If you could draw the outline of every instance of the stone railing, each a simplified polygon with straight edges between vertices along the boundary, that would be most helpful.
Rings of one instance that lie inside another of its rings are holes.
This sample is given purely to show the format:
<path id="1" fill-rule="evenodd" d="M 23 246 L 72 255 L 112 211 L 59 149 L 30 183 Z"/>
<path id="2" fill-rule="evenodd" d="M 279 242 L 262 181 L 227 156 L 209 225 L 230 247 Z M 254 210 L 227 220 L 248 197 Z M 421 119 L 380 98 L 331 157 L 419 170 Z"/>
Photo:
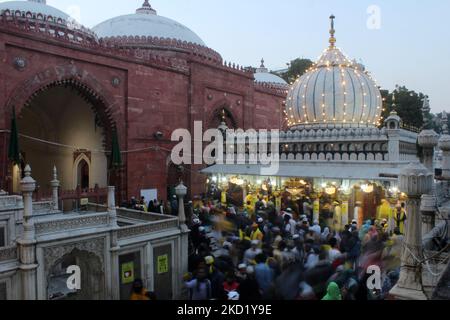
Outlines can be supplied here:
<path id="1" fill-rule="evenodd" d="M 299 141 L 303 142 L 308 141 L 315 141 L 319 140 L 326 141 L 331 139 L 333 141 L 348 141 L 367 140 L 371 141 L 374 140 L 387 141 L 388 139 L 385 128 L 380 129 L 368 127 L 366 128 L 327 128 L 327 125 L 317 125 L 318 129 L 312 129 L 284 131 L 280 132 L 279 137 L 281 142 Z"/>
<path id="2" fill-rule="evenodd" d="M 97 54 L 106 55 L 115 58 L 119 58 L 151 64 L 155 64 L 161 67 L 165 67 L 172 70 L 187 72 L 188 69 L 185 60 L 172 57 L 165 57 L 160 55 L 145 53 L 143 49 L 139 48 L 123 48 L 107 46 L 99 42 L 94 34 L 89 34 L 79 30 L 67 27 L 64 23 L 60 24 L 55 24 L 47 23 L 41 24 L 37 27 L 35 21 L 21 17 L 7 15 L 5 10 L 0 16 L 0 30 L 4 31 L 15 32 L 31 36 L 36 39 L 46 41 L 50 40 L 55 41 L 59 44 L 66 44 L 89 50 L 93 50 Z"/>
<path id="3" fill-rule="evenodd" d="M 97 36 L 90 30 L 80 25 L 74 21 L 67 21 L 61 18 L 56 18 L 38 13 L 19 11 L 11 11 L 7 9 L 0 12 L 0 25 L 14 28 L 29 32 L 41 33 L 55 38 L 66 39 L 66 40 L 78 43 L 97 43 Z"/>
<path id="4" fill-rule="evenodd" d="M 280 161 L 388 161 L 388 154 L 385 152 L 364 152 L 307 152 L 285 153 L 280 153 Z"/>
<path id="5" fill-rule="evenodd" d="M 41 202 L 33 202 L 33 215 L 42 215 L 54 213 L 56 212 L 53 207 L 53 202 L 49 201 L 43 201 Z"/>
<path id="6" fill-rule="evenodd" d="M 1 196 L 0 199 L 0 211 L 3 210 L 19 209 L 23 208 L 23 201 L 21 196 L 12 195 L 10 196 Z"/>
<path id="7" fill-rule="evenodd" d="M 0 248 L 0 262 L 2 262 L 14 260 L 18 259 L 17 246 L 10 246 L 8 247 Z"/>
<path id="8" fill-rule="evenodd" d="M 172 216 L 168 216 L 154 213 L 148 213 L 140 211 L 133 210 L 122 208 L 120 208 L 116 210 L 119 217 L 129 218 L 131 219 L 147 221 L 158 221 L 165 220 L 173 218 Z"/>
<path id="9" fill-rule="evenodd" d="M 222 63 L 222 58 L 219 53 L 210 48 L 193 43 L 175 39 L 165 38 L 138 36 L 124 36 L 122 37 L 110 37 L 102 38 L 98 41 L 102 46 L 110 48 L 121 48 L 125 47 L 140 48 L 165 49 L 172 49 L 175 51 L 185 52 L 197 57 L 216 63 Z"/>
<path id="10" fill-rule="evenodd" d="M 99 214 L 90 214 L 79 216 L 73 217 L 61 218 L 53 220 L 38 222 L 35 225 L 35 230 L 37 235 L 42 234 L 55 232 L 72 230 L 76 229 L 87 228 L 102 226 L 107 226 L 109 222 L 109 218 L 108 213 L 103 213 Z"/>
<path id="11" fill-rule="evenodd" d="M 179 227 L 179 222 L 178 218 L 170 218 L 172 219 L 163 220 L 152 222 L 130 226 L 123 227 L 118 230 L 118 238 L 123 239 L 132 237 L 140 235 L 144 235 L 149 233 L 160 232 L 171 229 Z"/>
<path id="12" fill-rule="evenodd" d="M 260 92 L 276 95 L 280 96 L 285 98 L 287 95 L 289 86 L 285 85 L 270 83 L 255 82 L 254 85 L 256 90 Z"/>

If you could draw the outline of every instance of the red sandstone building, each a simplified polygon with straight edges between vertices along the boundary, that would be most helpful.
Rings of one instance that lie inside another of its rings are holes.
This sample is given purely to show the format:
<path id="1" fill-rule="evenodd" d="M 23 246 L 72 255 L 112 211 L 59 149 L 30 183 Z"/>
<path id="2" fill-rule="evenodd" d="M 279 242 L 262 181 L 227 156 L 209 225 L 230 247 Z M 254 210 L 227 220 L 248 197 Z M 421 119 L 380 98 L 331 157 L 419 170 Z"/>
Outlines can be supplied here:
<path id="1" fill-rule="evenodd" d="M 172 20 L 159 16 L 147 1 L 134 14 L 117 17 L 104 22 L 90 30 L 71 22 L 68 15 L 46 4 L 45 0 L 0 2 L 0 188 L 13 192 L 18 190 L 17 182 L 20 178 L 20 166 L 13 166 L 8 159 L 9 132 L 13 108 L 17 114 L 22 162 L 30 164 L 41 190 L 48 190 L 53 166 L 57 166 L 63 189 L 103 187 L 111 183 L 120 187 L 122 197 L 138 196 L 141 189 L 158 189 L 159 198 L 165 199 L 169 188 L 175 184 L 181 176 L 193 195 L 203 193 L 205 177 L 198 173 L 198 167 L 177 168 L 170 162 L 170 151 L 174 145 L 170 140 L 172 132 L 180 127 L 192 130 L 194 121 L 203 121 L 204 129 L 217 128 L 224 117 L 229 127 L 278 129 L 283 126 L 283 104 L 286 94 L 286 87 L 282 80 L 268 72 L 263 66 L 256 71 L 224 62 L 220 54 L 210 48 L 190 29 Z M 117 129 L 124 167 L 119 171 L 110 169 L 110 154 L 113 128 Z"/>

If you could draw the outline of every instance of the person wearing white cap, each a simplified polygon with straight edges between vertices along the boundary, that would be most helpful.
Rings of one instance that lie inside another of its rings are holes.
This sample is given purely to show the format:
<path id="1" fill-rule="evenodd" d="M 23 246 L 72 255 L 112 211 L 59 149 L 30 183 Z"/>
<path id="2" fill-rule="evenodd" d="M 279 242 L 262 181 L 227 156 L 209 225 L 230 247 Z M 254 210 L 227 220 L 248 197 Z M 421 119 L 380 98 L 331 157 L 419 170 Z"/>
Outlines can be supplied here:
<path id="1" fill-rule="evenodd" d="M 310 230 L 314 231 L 317 235 L 321 235 L 322 231 L 318 220 L 315 220 L 313 225 L 314 226 L 310 227 Z"/>
<path id="2" fill-rule="evenodd" d="M 236 278 L 237 278 L 239 283 L 242 283 L 247 277 L 247 264 L 243 263 L 238 265 L 238 271 L 236 273 Z"/>
<path id="3" fill-rule="evenodd" d="M 258 240 L 254 240 L 252 241 L 251 242 L 251 248 L 247 249 L 244 254 L 244 263 L 248 264 L 247 265 L 252 263 L 257 255 L 263 252 L 262 251 L 260 248 L 258 248 L 260 242 Z"/>

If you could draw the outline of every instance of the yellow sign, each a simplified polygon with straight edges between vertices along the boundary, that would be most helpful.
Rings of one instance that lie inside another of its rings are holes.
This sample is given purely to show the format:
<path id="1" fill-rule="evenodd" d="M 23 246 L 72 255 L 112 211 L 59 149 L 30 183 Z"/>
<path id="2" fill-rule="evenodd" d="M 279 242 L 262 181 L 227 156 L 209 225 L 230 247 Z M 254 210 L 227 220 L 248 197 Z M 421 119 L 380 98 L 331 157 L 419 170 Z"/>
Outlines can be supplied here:
<path id="1" fill-rule="evenodd" d="M 135 281 L 134 272 L 134 263 L 132 262 L 128 262 L 130 263 L 126 263 L 122 264 L 122 284 L 128 284 L 133 283 L 134 279 Z"/>
<path id="2" fill-rule="evenodd" d="M 89 201 L 89 199 L 87 198 L 81 198 L 80 201 L 80 205 L 83 206 L 88 205 Z"/>
<path id="3" fill-rule="evenodd" d="M 169 266 L 168 255 L 166 254 L 167 255 L 158 256 L 157 261 L 157 268 L 158 274 L 163 274 L 169 272 Z"/>

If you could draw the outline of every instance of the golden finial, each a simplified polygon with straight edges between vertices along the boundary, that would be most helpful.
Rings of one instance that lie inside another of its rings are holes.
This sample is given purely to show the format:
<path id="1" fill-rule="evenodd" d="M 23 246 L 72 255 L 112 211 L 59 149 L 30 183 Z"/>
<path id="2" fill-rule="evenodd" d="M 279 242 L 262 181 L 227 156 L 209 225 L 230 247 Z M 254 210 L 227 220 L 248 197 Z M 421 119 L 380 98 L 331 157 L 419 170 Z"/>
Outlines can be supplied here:
<path id="1" fill-rule="evenodd" d="M 329 41 L 330 43 L 330 48 L 334 48 L 335 46 L 336 41 L 335 34 L 334 21 L 335 17 L 336 16 L 332 15 L 330 17 L 331 22 L 330 37 Z"/>

